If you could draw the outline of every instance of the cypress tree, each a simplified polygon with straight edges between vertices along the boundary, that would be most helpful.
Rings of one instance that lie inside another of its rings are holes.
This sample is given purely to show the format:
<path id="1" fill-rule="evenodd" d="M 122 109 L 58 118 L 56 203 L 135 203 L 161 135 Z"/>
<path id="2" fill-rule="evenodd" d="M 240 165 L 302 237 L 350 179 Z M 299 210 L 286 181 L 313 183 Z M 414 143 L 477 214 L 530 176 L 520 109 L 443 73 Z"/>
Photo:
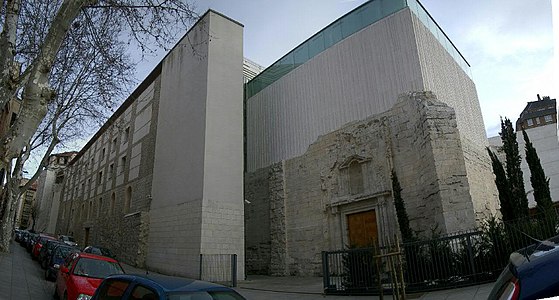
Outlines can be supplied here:
<path id="1" fill-rule="evenodd" d="M 395 207 L 399 226 L 403 241 L 404 242 L 414 241 L 414 236 L 409 224 L 409 219 L 408 215 L 406 211 L 405 204 L 402 198 L 401 193 L 402 189 L 399 182 L 398 178 L 393 169 L 392 172 L 392 186 L 394 202 Z"/>
<path id="2" fill-rule="evenodd" d="M 506 156 L 506 172 L 511 191 L 512 200 L 516 216 L 521 217 L 528 215 L 528 200 L 525 191 L 523 177 L 523 173 L 521 169 L 521 157 L 519 153 L 518 144 L 516 137 L 516 133 L 513 128 L 511 121 L 506 116 L 504 122 L 501 118 L 501 130 L 500 134 L 503 145 L 503 149 Z"/>
<path id="3" fill-rule="evenodd" d="M 540 212 L 544 212 L 547 211 L 553 207 L 553 203 L 551 199 L 550 191 L 549 186 L 549 178 L 546 178 L 544 171 L 537 153 L 527 134 L 523 128 L 522 131 L 525 143 L 526 159 L 531 173 L 530 178 L 531 183 L 533 190 L 534 195 L 534 199 L 537 204 L 537 207 Z"/>
<path id="4" fill-rule="evenodd" d="M 499 160 L 495 153 L 492 152 L 488 146 L 487 150 L 492 162 L 493 171 L 496 177 L 495 182 L 499 193 L 500 209 L 502 215 L 503 221 L 507 221 L 516 219 L 517 215 L 515 211 L 515 206 L 513 200 L 512 193 L 510 187 L 504 168 L 502 164 Z"/>

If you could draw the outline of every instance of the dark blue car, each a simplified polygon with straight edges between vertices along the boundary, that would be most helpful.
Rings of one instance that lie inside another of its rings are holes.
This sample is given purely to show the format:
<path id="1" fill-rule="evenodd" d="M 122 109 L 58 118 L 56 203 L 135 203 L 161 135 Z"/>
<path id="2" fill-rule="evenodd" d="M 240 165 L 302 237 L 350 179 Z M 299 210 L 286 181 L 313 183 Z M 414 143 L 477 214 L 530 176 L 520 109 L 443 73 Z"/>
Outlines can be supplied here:
<path id="1" fill-rule="evenodd" d="M 559 236 L 550 239 L 530 246 L 517 251 L 511 254 L 509 263 L 502 272 L 494 286 L 488 299 L 538 299 L 559 296 Z"/>
<path id="2" fill-rule="evenodd" d="M 131 274 L 124 274 L 110 276 L 103 281 L 96 291 L 91 300 L 106 300 L 121 299 L 130 300 L 134 299 L 153 300 L 207 299 L 210 300 L 242 300 L 246 299 L 232 289 L 224 286 L 212 283 L 184 278 L 167 276 L 156 274 L 137 275 Z"/>
<path id="3" fill-rule="evenodd" d="M 57 272 L 60 266 L 64 264 L 66 257 L 73 253 L 79 252 L 79 249 L 60 243 L 53 249 L 51 255 L 46 258 L 47 262 L 45 270 L 45 279 L 50 280 L 56 280 Z"/>

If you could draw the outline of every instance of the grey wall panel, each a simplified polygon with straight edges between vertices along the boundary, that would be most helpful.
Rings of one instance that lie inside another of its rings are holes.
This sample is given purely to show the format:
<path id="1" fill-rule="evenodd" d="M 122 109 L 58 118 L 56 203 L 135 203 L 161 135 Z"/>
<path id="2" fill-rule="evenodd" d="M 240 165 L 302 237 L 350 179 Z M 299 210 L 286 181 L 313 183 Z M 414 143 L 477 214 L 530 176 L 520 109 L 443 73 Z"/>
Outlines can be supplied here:
<path id="1" fill-rule="evenodd" d="M 391 108 L 401 93 L 413 90 L 424 90 L 416 43 L 409 9 L 405 9 L 356 33 L 318 55 L 247 100 L 247 171 L 254 170 L 278 161 L 303 154 L 309 145 L 320 136 L 332 131 L 353 120 L 359 120 L 376 113 L 383 112 Z"/>
<path id="2" fill-rule="evenodd" d="M 488 146 L 483 119 L 475 85 L 471 78 L 467 75 L 451 56 L 418 18 L 413 14 L 413 22 L 417 38 L 418 48 L 422 71 L 426 90 L 431 90 L 436 94 L 438 99 L 454 108 L 456 112 L 457 122 L 463 140 L 465 138 L 482 147 Z"/>

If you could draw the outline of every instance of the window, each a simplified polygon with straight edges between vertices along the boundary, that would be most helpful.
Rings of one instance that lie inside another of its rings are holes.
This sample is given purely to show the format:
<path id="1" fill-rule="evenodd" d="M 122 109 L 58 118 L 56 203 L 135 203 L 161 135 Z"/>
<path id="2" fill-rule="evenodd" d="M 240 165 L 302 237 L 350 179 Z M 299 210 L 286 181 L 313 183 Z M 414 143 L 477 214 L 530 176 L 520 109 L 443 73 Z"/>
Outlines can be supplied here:
<path id="1" fill-rule="evenodd" d="M 112 178 L 112 176 L 114 172 L 114 163 L 112 163 L 109 165 L 109 169 L 108 178 Z"/>
<path id="2" fill-rule="evenodd" d="M 115 209 L 116 196 L 114 192 L 113 192 L 111 196 L 111 200 L 110 209 L 111 214 L 113 214 Z"/>
<path id="3" fill-rule="evenodd" d="M 125 214 L 129 212 L 130 210 L 131 202 L 131 198 L 132 188 L 129 186 L 128 186 L 125 193 L 124 202 L 124 212 Z"/>
<path id="4" fill-rule="evenodd" d="M 156 293 L 150 289 L 146 287 L 141 285 L 137 285 L 132 291 L 131 299 L 157 299 L 158 297 Z M 190 297 L 188 298 L 194 299 L 194 297 Z M 201 298 L 205 298 L 207 297 L 203 297 Z"/>
<path id="5" fill-rule="evenodd" d="M 545 122 L 548 123 L 553 121 L 553 119 L 551 115 L 547 115 L 543 118 L 545 118 Z"/>
<path id="6" fill-rule="evenodd" d="M 94 157 L 92 157 L 91 160 L 91 167 L 93 170 L 94 166 Z"/>
<path id="7" fill-rule="evenodd" d="M 532 119 L 528 119 L 527 122 L 528 126 L 533 126 L 533 120 Z"/>
<path id="8" fill-rule="evenodd" d="M 101 152 L 101 160 L 104 160 L 105 156 L 106 149 L 104 147 Z"/>
<path id="9" fill-rule="evenodd" d="M 111 152 L 115 152 L 116 151 L 117 143 L 117 138 L 115 137 L 112 142 Z"/>
<path id="10" fill-rule="evenodd" d="M 103 286 L 99 289 L 98 293 L 99 299 L 121 299 L 125 292 L 129 284 L 129 282 L 121 280 L 107 280 Z M 142 299 L 141 297 L 139 298 L 132 298 L 135 299 Z"/>
<path id="11" fill-rule="evenodd" d="M 363 192 L 363 183 L 362 168 L 360 163 L 356 161 L 353 161 L 349 166 L 349 186 L 350 194 L 354 195 L 355 194 L 359 194 Z"/>
<path id="12" fill-rule="evenodd" d="M 87 212 L 87 219 L 89 220 L 91 216 L 91 214 L 93 210 L 93 201 L 90 201 L 89 204 L 89 208 Z"/>
<path id="13" fill-rule="evenodd" d="M 127 160 L 126 156 L 124 156 L 121 158 L 121 162 L 120 169 L 119 173 L 124 173 L 126 164 L 126 160 Z"/>
<path id="14" fill-rule="evenodd" d="M 129 138 L 130 132 L 130 127 L 127 127 L 124 132 L 124 134 L 123 143 L 127 143 Z"/>
<path id="15" fill-rule="evenodd" d="M 83 220 L 86 214 L 85 215 L 85 210 L 86 208 L 84 203 L 82 203 L 80 214 L 80 220 Z"/>
<path id="16" fill-rule="evenodd" d="M 539 117 L 537 117 L 536 119 L 535 117 L 536 123 L 537 124 L 539 124 L 537 125 L 541 124 L 541 121 Z"/>
<path id="17" fill-rule="evenodd" d="M 101 185 L 103 181 L 103 171 L 101 171 L 98 173 L 98 177 L 97 184 L 100 185 Z"/>
<path id="18" fill-rule="evenodd" d="M 62 183 L 64 179 L 64 173 L 62 172 L 58 172 L 56 175 L 55 183 L 58 184 Z"/>
<path id="19" fill-rule="evenodd" d="M 97 208 L 97 217 L 100 217 L 101 212 L 102 208 L 102 202 L 103 204 L 102 198 L 99 198 L 99 202 Z"/>

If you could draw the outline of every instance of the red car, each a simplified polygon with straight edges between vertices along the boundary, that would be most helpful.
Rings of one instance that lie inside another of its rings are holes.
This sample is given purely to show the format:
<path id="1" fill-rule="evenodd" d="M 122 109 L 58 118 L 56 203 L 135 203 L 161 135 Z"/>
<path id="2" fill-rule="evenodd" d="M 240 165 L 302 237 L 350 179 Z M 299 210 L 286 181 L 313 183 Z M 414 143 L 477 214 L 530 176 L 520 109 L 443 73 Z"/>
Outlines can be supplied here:
<path id="1" fill-rule="evenodd" d="M 33 247 L 31 252 L 32 258 L 33 259 L 37 259 L 38 256 L 41 249 L 48 239 L 49 240 L 56 240 L 56 238 L 48 235 L 42 234 L 40 234 L 40 235 Z"/>
<path id="2" fill-rule="evenodd" d="M 55 285 L 54 297 L 59 299 L 86 300 L 90 299 L 96 289 L 107 276 L 114 274 L 123 274 L 124 271 L 118 261 L 111 258 L 87 253 L 80 252 L 72 254 L 68 257 L 63 265 L 59 268 Z"/>

